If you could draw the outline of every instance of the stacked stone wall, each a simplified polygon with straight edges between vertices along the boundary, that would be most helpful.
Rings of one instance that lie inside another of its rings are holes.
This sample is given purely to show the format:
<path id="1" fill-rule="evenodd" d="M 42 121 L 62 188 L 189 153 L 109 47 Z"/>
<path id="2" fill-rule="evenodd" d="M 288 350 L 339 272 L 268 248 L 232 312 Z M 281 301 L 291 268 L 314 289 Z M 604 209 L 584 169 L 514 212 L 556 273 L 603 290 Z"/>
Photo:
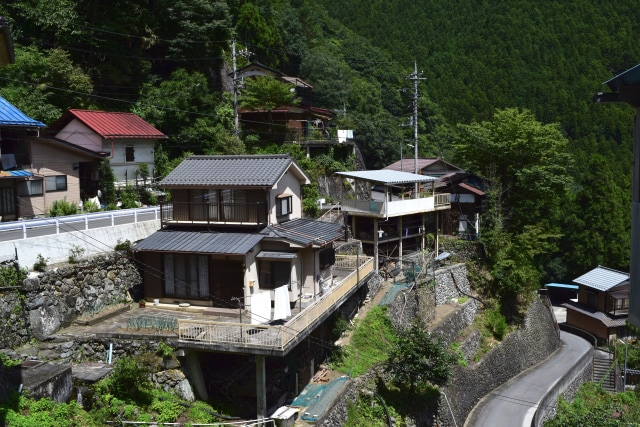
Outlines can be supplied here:
<path id="1" fill-rule="evenodd" d="M 0 289 L 0 316 L 7 321 L 0 325 L 0 348 L 16 348 L 32 340 L 44 341 L 61 328 L 69 325 L 80 316 L 97 312 L 110 306 L 132 300 L 130 294 L 138 291 L 142 284 L 142 280 L 134 262 L 120 254 L 114 254 L 96 256 L 90 260 L 50 269 L 40 273 L 32 272 L 22 283 L 10 288 Z"/>

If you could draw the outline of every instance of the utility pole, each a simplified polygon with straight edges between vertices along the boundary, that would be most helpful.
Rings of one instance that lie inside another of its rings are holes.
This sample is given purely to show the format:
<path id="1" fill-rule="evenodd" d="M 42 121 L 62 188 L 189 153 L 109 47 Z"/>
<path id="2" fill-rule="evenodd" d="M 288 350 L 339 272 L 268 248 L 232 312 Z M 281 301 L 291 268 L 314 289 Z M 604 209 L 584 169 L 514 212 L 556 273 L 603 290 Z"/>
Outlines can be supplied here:
<path id="1" fill-rule="evenodd" d="M 239 135 L 239 130 L 238 107 L 238 83 L 237 79 L 236 58 L 236 54 L 235 39 L 233 39 L 232 44 L 232 49 L 233 71 L 233 83 L 234 105 L 234 129 L 235 135 Z"/>
<path id="2" fill-rule="evenodd" d="M 418 174 L 418 105 L 419 95 L 418 90 L 418 86 L 419 80 L 426 80 L 422 76 L 421 78 L 422 72 L 418 73 L 417 67 L 417 63 L 418 62 L 414 61 L 414 72 L 407 76 L 407 79 L 412 80 L 414 84 L 413 105 L 413 116 L 414 138 L 414 174 Z M 415 185 L 415 197 L 418 197 L 419 185 L 417 182 Z"/>
<path id="3" fill-rule="evenodd" d="M 246 48 L 237 53 L 236 54 L 236 49 L 235 38 L 232 41 L 232 51 L 233 73 L 233 83 L 234 105 L 234 132 L 237 137 L 239 134 L 239 126 L 238 103 L 238 98 L 239 90 L 242 86 L 243 79 L 237 79 L 237 54 L 245 58 L 249 58 L 251 54 Z"/>

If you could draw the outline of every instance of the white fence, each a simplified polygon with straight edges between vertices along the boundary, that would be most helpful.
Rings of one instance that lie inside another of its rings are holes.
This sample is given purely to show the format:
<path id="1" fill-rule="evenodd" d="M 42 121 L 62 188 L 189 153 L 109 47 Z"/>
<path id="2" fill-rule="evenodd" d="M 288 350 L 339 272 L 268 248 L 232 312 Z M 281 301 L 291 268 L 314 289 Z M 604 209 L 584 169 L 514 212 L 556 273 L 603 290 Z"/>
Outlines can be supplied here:
<path id="1" fill-rule="evenodd" d="M 159 220 L 159 206 L 143 208 L 136 208 L 56 217 L 40 218 L 0 223 L 0 242 L 47 236 L 77 231 L 87 231 L 93 229 L 136 223 L 146 221 Z"/>

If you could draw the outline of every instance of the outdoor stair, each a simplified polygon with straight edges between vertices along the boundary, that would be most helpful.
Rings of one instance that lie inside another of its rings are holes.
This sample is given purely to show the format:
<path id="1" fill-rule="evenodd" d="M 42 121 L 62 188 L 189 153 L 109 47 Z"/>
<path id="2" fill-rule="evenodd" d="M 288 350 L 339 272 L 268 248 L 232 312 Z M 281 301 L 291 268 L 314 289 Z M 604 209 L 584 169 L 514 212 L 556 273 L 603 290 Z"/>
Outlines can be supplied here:
<path id="1" fill-rule="evenodd" d="M 611 391 L 615 391 L 615 370 L 613 366 L 613 359 L 608 358 L 594 357 L 593 362 L 593 381 L 602 385 L 605 390 Z"/>

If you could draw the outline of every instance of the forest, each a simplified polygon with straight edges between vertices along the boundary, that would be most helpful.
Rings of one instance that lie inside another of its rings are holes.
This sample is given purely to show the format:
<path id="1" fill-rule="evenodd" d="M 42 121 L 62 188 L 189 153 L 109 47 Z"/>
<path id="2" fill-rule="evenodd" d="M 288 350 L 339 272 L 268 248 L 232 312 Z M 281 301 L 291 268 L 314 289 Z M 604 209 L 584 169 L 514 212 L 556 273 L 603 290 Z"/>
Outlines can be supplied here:
<path id="1" fill-rule="evenodd" d="M 327 155 L 310 163 L 292 146 L 277 146 L 267 134 L 235 133 L 231 75 L 233 40 L 239 53 L 238 68 L 255 61 L 313 84 L 312 105 L 337 111 L 336 124 L 352 130 L 368 170 L 380 168 L 412 153 L 405 141 L 413 136 L 409 121 L 413 111 L 410 75 L 417 65 L 419 80 L 419 156 L 440 157 L 493 182 L 485 215 L 483 239 L 492 274 L 511 297 L 547 282 L 566 282 L 599 264 L 628 272 L 629 266 L 633 108 L 624 104 L 594 104 L 593 95 L 608 89 L 603 83 L 640 62 L 640 45 L 636 42 L 640 11 L 630 0 L 607 4 L 586 0 L 538 3 L 530 0 L 477 2 L 473 1 L 285 0 L 145 0 L 16 0 L 0 5 L 0 14 L 10 23 L 16 62 L 0 70 L 0 95 L 33 118 L 50 124 L 69 108 L 135 112 L 170 137 L 156 148 L 157 172 L 167 171 L 186 154 L 224 154 L 290 152 L 313 177 L 329 175 L 345 165 Z M 258 90 L 247 86 L 240 94 L 240 103 L 249 103 Z M 304 194 L 312 202 L 317 188 Z"/>

